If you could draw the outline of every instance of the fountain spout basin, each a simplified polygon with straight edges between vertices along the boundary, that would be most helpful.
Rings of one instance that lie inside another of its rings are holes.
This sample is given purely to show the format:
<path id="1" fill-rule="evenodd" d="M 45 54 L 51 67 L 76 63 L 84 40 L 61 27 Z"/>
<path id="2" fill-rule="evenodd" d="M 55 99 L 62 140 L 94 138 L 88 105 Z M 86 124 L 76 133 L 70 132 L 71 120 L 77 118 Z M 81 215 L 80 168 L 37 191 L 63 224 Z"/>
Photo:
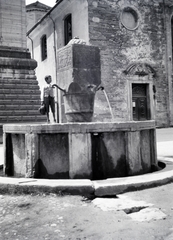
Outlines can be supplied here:
<path id="1" fill-rule="evenodd" d="M 155 126 L 155 121 L 148 121 L 134 122 L 136 121 L 126 122 L 98 123 L 75 123 L 53 124 L 8 124 L 3 126 L 4 136 L 5 161 L 4 166 L 4 171 L 8 174 L 13 173 L 13 177 L 26 177 L 45 178 L 60 179 L 64 178 L 77 179 L 94 179 L 94 180 L 137 175 L 151 172 L 152 165 L 157 165 Z"/>

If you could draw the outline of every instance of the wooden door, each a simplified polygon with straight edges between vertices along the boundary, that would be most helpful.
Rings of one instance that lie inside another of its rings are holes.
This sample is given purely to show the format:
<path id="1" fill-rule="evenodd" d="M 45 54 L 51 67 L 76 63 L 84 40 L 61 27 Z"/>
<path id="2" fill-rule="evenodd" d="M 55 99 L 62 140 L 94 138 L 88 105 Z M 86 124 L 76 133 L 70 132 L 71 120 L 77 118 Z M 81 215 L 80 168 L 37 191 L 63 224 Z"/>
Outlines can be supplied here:
<path id="1" fill-rule="evenodd" d="M 145 84 L 132 84 L 132 98 L 133 116 L 133 120 L 137 121 L 141 121 L 148 120 L 149 118 L 149 109 L 147 95 L 147 85 Z"/>

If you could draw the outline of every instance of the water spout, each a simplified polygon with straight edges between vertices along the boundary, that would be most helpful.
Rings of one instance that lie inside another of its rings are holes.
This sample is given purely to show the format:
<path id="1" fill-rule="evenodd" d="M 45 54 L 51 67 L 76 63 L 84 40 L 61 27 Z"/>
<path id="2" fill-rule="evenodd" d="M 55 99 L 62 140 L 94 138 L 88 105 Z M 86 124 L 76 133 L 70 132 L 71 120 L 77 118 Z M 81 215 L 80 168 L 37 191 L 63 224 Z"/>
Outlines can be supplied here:
<path id="1" fill-rule="evenodd" d="M 56 87 L 63 92 L 66 93 L 66 90 L 61 88 L 56 84 L 53 84 L 52 86 L 53 88 Z"/>
<path id="2" fill-rule="evenodd" d="M 103 89 L 102 90 L 104 94 L 109 107 L 110 113 L 111 113 L 112 121 L 114 119 L 113 112 L 108 98 L 106 91 Z"/>

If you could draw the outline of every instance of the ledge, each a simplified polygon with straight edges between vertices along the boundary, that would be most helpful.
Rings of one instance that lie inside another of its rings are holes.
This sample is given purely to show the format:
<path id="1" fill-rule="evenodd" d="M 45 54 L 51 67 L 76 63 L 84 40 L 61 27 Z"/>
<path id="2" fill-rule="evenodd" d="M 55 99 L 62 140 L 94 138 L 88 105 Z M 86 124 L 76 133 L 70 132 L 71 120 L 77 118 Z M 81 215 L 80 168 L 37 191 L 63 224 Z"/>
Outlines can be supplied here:
<path id="1" fill-rule="evenodd" d="M 120 131 L 136 131 L 148 129 L 155 129 L 155 123 L 154 119 L 149 121 L 142 121 L 116 122 L 108 122 L 104 123 L 102 122 L 92 123 L 94 122 L 88 123 L 73 123 L 51 124 L 5 124 L 3 127 L 3 131 L 6 133 L 59 133 L 92 133 L 107 132 L 107 131 L 111 132 Z"/>

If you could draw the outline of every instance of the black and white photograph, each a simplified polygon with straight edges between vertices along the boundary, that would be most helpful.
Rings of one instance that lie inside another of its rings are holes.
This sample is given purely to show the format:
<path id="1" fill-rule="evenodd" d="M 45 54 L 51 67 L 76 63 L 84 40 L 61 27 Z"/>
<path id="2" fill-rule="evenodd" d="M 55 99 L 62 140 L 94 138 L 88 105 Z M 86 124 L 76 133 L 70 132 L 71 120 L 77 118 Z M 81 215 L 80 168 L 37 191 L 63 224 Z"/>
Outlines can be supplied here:
<path id="1" fill-rule="evenodd" d="M 0 240 L 173 240 L 173 0 L 10 0 L 0 0 Z"/>

